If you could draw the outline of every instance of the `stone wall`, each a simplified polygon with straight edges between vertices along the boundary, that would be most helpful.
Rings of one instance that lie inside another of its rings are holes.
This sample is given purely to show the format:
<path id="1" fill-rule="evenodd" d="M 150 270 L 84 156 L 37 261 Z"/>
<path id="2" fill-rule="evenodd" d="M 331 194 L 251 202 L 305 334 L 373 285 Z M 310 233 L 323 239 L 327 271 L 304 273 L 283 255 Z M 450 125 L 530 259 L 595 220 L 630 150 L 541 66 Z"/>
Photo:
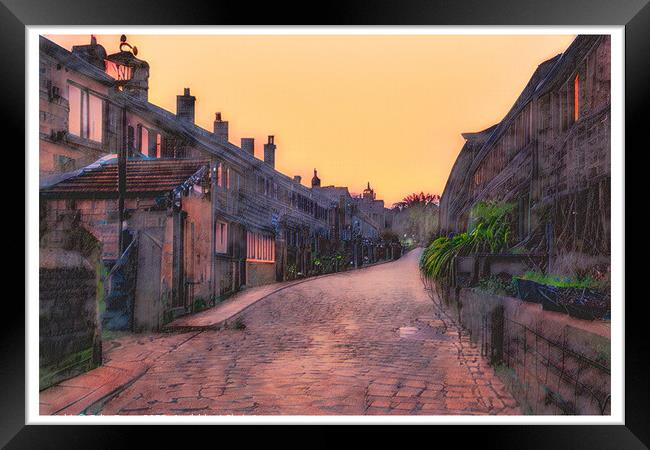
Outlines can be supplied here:
<path id="1" fill-rule="evenodd" d="M 82 256 L 77 252 L 58 249 L 41 249 L 39 276 L 39 363 L 40 369 L 39 388 L 43 389 L 51 385 L 97 366 L 101 363 L 101 342 L 98 315 L 98 279 L 95 264 Z"/>
<path id="2" fill-rule="evenodd" d="M 79 138 L 68 133 L 69 109 L 68 93 L 71 82 L 86 89 L 91 93 L 101 97 L 107 97 L 109 88 L 105 85 L 74 70 L 70 70 L 55 59 L 41 51 L 39 63 L 39 134 L 40 138 L 39 159 L 39 171 L 41 176 L 78 169 L 95 161 L 109 152 L 109 121 L 104 122 L 104 130 L 105 138 L 102 143 Z"/>
<path id="3" fill-rule="evenodd" d="M 203 194 L 194 190 L 196 186 L 188 194 L 182 198 L 182 209 L 186 214 L 184 236 L 184 261 L 185 281 L 192 284 L 192 298 L 188 300 L 189 305 L 194 299 L 201 298 L 207 302 L 212 295 L 211 270 L 213 245 L 213 237 L 210 198 Z"/>
<path id="4" fill-rule="evenodd" d="M 246 262 L 246 287 L 252 287 L 275 282 L 275 264 L 271 263 Z"/>
<path id="5" fill-rule="evenodd" d="M 459 321 L 470 334 L 471 340 L 480 347 L 483 355 L 491 359 L 499 374 L 528 414 L 545 415 L 567 414 L 576 415 L 593 415 L 610 414 L 610 395 L 611 389 L 610 366 L 610 328 L 608 322 L 578 320 L 563 314 L 542 310 L 541 305 L 524 302 L 514 298 L 491 295 L 471 289 L 462 288 L 451 292 L 448 303 L 454 319 Z"/>
<path id="6" fill-rule="evenodd" d="M 40 204 L 42 219 L 41 245 L 59 247 L 74 223 L 80 224 L 102 243 L 102 259 L 106 261 L 114 261 L 119 258 L 118 245 L 118 219 L 119 215 L 117 199 L 41 199 Z M 125 210 L 144 210 L 152 207 L 156 204 L 154 199 L 136 199 L 128 198 L 125 202 Z M 144 226 L 140 220 L 133 222 L 129 217 L 127 229 L 137 229 Z"/>

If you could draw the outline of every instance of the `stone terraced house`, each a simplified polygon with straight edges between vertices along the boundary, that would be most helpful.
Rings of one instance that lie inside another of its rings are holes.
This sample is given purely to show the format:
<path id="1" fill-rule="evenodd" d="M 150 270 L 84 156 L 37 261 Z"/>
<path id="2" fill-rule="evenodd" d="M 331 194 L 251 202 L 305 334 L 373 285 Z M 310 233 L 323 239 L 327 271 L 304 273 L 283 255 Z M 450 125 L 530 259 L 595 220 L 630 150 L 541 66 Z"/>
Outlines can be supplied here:
<path id="1" fill-rule="evenodd" d="M 41 248 L 63 247 L 69 242 L 64 235 L 77 226 L 86 229 L 102 244 L 101 261 L 106 271 L 125 266 L 129 243 L 137 239 L 137 271 L 135 307 L 131 309 L 130 328 L 156 330 L 174 317 L 224 298 L 245 286 L 254 286 L 315 273 L 314 258 L 341 248 L 344 254 L 363 254 L 370 257 L 358 263 L 373 262 L 378 254 L 371 249 L 379 246 L 377 225 L 351 232 L 351 217 L 339 214 L 339 199 L 301 184 L 299 177 L 290 178 L 275 169 L 275 136 L 270 136 L 264 146 L 264 160 L 254 157 L 255 141 L 244 137 L 239 146 L 229 142 L 228 124 L 217 111 L 212 131 L 205 130 L 194 123 L 196 99 L 187 87 L 177 98 L 176 114 L 148 102 L 149 65 L 136 57 L 137 52 L 123 37 L 119 52 L 109 55 L 93 36 L 89 45 L 74 46 L 71 52 L 41 36 L 40 41 L 40 126 Z M 125 185 L 120 184 L 119 170 L 125 170 Z M 150 299 L 145 308 L 143 298 Z M 344 263 L 357 265 L 357 260 Z"/>
<path id="2" fill-rule="evenodd" d="M 610 209 L 609 197 L 610 177 L 610 36 L 579 35 L 564 52 L 540 64 L 510 110 L 502 121 L 483 131 L 461 134 L 466 140 L 448 178 L 440 203 L 440 231 L 445 234 L 467 230 L 471 207 L 481 200 L 499 200 L 516 204 L 517 240 L 532 251 L 557 255 L 575 252 L 590 255 L 609 255 Z"/>

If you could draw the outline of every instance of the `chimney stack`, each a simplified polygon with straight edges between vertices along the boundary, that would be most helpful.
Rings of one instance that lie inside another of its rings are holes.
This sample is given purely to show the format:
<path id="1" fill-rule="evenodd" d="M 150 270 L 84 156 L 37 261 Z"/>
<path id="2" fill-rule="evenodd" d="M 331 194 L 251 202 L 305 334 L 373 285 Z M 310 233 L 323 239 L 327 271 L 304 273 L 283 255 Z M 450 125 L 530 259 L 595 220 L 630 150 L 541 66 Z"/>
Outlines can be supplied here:
<path id="1" fill-rule="evenodd" d="M 177 95 L 177 117 L 183 120 L 186 120 L 194 124 L 195 114 L 195 107 L 196 97 L 190 95 L 190 88 L 184 88 L 184 95 Z"/>
<path id="2" fill-rule="evenodd" d="M 276 146 L 274 143 L 274 136 L 269 134 L 267 143 L 264 146 L 264 162 L 268 164 L 274 168 L 275 162 L 275 154 Z"/>
<path id="3" fill-rule="evenodd" d="M 295 175 L 293 178 L 294 182 L 298 183 L 299 185 L 301 182 L 301 176 L 299 175 Z"/>
<path id="4" fill-rule="evenodd" d="M 245 152 L 250 154 L 254 157 L 254 138 L 241 138 L 241 149 Z"/>
<path id="5" fill-rule="evenodd" d="M 103 71 L 106 70 L 105 60 L 107 59 L 107 53 L 104 47 L 97 44 L 96 36 L 91 35 L 89 45 L 80 45 L 72 47 L 72 53 Z"/>
<path id="6" fill-rule="evenodd" d="M 221 117 L 221 113 L 217 112 L 215 115 L 214 126 L 214 135 L 217 141 L 225 143 L 228 142 L 228 134 L 229 134 L 228 130 L 229 128 L 228 121 L 223 121 Z"/>

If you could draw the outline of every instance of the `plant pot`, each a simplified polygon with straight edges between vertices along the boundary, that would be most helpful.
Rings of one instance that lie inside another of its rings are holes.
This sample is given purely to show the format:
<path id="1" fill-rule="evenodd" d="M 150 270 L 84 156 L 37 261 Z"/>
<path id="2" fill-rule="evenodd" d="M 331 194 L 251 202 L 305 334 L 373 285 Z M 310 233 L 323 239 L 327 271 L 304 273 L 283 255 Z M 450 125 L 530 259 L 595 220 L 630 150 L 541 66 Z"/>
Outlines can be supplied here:
<path id="1" fill-rule="evenodd" d="M 515 278 L 514 280 L 516 288 L 518 298 L 524 301 L 535 303 L 541 303 L 541 298 L 538 293 L 538 283 L 533 281 L 520 278 Z"/>

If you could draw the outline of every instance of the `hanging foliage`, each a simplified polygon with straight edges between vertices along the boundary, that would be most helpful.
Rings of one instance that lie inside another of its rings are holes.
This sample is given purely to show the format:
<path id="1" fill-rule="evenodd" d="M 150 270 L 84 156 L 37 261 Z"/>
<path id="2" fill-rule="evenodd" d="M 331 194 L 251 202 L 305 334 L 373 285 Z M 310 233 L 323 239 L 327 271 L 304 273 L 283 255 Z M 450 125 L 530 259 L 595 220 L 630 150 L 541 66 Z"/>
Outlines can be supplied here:
<path id="1" fill-rule="evenodd" d="M 440 237 L 432 242 L 424 251 L 420 260 L 420 268 L 425 276 L 444 285 L 451 285 L 453 273 L 452 268 L 453 259 L 457 256 L 466 256 L 478 253 L 498 253 L 508 250 L 512 243 L 512 213 L 515 205 L 499 202 L 480 202 L 471 210 L 469 231 L 458 234 L 452 237 Z"/>

